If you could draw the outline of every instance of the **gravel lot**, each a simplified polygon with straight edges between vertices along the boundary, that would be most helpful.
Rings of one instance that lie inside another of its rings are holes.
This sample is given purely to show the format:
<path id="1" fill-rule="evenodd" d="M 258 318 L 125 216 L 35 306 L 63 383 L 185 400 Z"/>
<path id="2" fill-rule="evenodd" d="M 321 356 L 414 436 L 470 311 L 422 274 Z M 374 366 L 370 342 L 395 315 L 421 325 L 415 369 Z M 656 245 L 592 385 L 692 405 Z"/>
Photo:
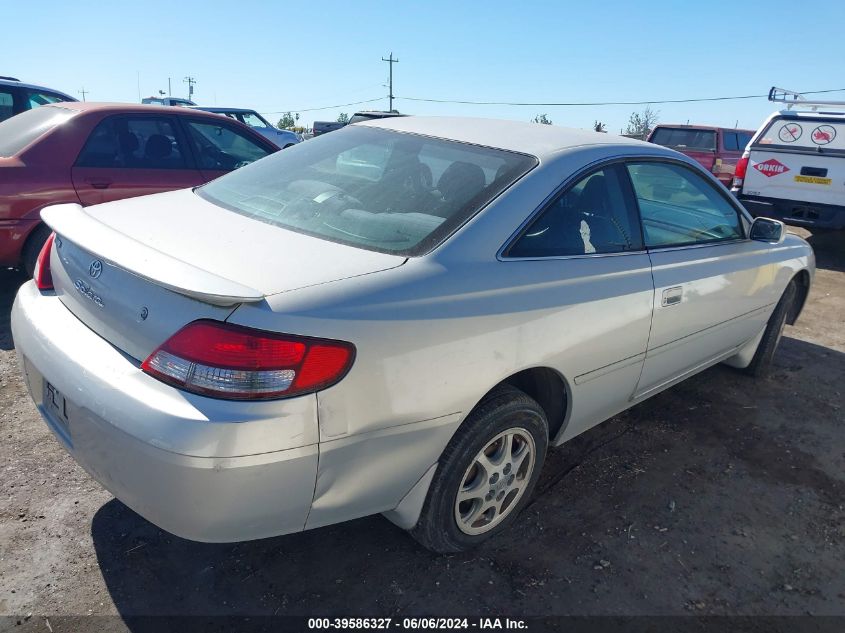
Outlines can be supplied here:
<path id="1" fill-rule="evenodd" d="M 662 614 L 845 615 L 845 414 L 845 233 L 811 236 L 820 266 L 810 299 L 796 327 L 787 328 L 772 377 L 758 382 L 724 366 L 714 367 L 590 431 L 550 455 L 538 493 L 512 530 L 474 553 L 444 557 L 432 556 L 382 517 L 372 517 L 309 532 L 248 543 L 217 545 L 191 543 L 159 530 L 107 494 L 67 456 L 42 423 L 19 378 L 9 328 L 9 312 L 20 275 L 0 273 L 0 614 L 32 617 L 21 625 L 5 620 L 8 629 L 44 630 L 44 616 L 99 614 L 129 616 L 153 614 L 448 615 Z"/>

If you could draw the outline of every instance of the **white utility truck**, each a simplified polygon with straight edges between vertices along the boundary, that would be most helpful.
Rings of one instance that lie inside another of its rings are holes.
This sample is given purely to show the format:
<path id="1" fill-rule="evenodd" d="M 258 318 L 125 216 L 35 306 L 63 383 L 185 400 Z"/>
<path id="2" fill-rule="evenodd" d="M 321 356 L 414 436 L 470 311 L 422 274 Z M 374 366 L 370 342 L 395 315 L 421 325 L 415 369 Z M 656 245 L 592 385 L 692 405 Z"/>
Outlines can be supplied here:
<path id="1" fill-rule="evenodd" d="M 807 100 L 799 93 L 773 87 L 769 93 L 769 101 L 787 104 L 787 108 L 770 115 L 752 138 L 736 168 L 731 190 L 753 215 L 780 219 L 787 223 L 810 228 L 845 229 L 845 101 L 823 101 Z"/>

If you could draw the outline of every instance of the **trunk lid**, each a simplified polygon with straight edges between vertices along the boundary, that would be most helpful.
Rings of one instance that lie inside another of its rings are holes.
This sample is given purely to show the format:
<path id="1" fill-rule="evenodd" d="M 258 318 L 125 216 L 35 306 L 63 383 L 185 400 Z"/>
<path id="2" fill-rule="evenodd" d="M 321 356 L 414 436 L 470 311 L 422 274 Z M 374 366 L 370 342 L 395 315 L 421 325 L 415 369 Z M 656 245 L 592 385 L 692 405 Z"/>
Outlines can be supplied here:
<path id="1" fill-rule="evenodd" d="M 295 233 L 233 213 L 202 199 L 189 190 L 153 195 L 84 208 L 79 205 L 59 205 L 45 209 L 41 217 L 58 234 L 51 261 L 55 291 L 67 308 L 98 334 L 139 361 L 185 324 L 200 318 L 223 320 L 241 303 L 262 301 L 265 296 L 392 268 L 405 262 L 405 257 L 377 253 Z"/>

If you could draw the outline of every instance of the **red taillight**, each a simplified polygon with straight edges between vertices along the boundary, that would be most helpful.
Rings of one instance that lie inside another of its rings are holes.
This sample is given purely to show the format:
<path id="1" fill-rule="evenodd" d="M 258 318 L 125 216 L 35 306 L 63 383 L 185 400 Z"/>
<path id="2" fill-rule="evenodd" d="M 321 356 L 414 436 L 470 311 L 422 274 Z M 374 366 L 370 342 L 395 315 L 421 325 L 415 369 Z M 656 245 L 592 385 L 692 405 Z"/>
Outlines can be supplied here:
<path id="1" fill-rule="evenodd" d="M 732 186 L 737 188 L 742 187 L 747 170 L 749 159 L 749 155 L 745 154 L 739 160 L 736 165 Z"/>
<path id="2" fill-rule="evenodd" d="M 210 320 L 199 320 L 186 325 L 151 354 L 141 366 L 144 371 L 163 381 L 192 392 L 228 399 L 268 399 L 286 397 L 317 391 L 332 385 L 339 381 L 351 367 L 355 352 L 354 346 L 346 342 L 278 334 Z"/>
<path id="3" fill-rule="evenodd" d="M 54 289 L 51 271 L 50 258 L 51 251 L 55 238 L 55 233 L 51 233 L 45 242 L 36 261 L 34 272 L 34 280 L 39 290 L 50 290 Z"/>

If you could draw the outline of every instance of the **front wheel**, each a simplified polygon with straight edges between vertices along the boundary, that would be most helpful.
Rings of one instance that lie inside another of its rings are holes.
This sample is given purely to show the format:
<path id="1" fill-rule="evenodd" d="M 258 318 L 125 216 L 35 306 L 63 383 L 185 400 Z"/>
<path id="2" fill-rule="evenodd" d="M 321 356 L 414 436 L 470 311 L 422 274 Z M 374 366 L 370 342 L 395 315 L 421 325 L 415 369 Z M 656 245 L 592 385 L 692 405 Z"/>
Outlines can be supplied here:
<path id="1" fill-rule="evenodd" d="M 427 548 L 438 553 L 451 553 L 469 549 L 505 530 L 528 501 L 538 479 L 548 445 L 548 423 L 544 412 L 537 402 L 521 391 L 511 386 L 502 386 L 493 391 L 477 406 L 458 430 L 444 451 L 432 482 L 418 523 L 411 531 L 412 536 Z"/>
<path id="2" fill-rule="evenodd" d="M 743 370 L 748 374 L 757 377 L 766 376 L 770 371 L 774 355 L 781 339 L 786 320 L 797 296 L 797 288 L 796 281 L 792 280 L 787 286 L 782 296 L 771 315 L 759 344 L 750 364 Z"/>

